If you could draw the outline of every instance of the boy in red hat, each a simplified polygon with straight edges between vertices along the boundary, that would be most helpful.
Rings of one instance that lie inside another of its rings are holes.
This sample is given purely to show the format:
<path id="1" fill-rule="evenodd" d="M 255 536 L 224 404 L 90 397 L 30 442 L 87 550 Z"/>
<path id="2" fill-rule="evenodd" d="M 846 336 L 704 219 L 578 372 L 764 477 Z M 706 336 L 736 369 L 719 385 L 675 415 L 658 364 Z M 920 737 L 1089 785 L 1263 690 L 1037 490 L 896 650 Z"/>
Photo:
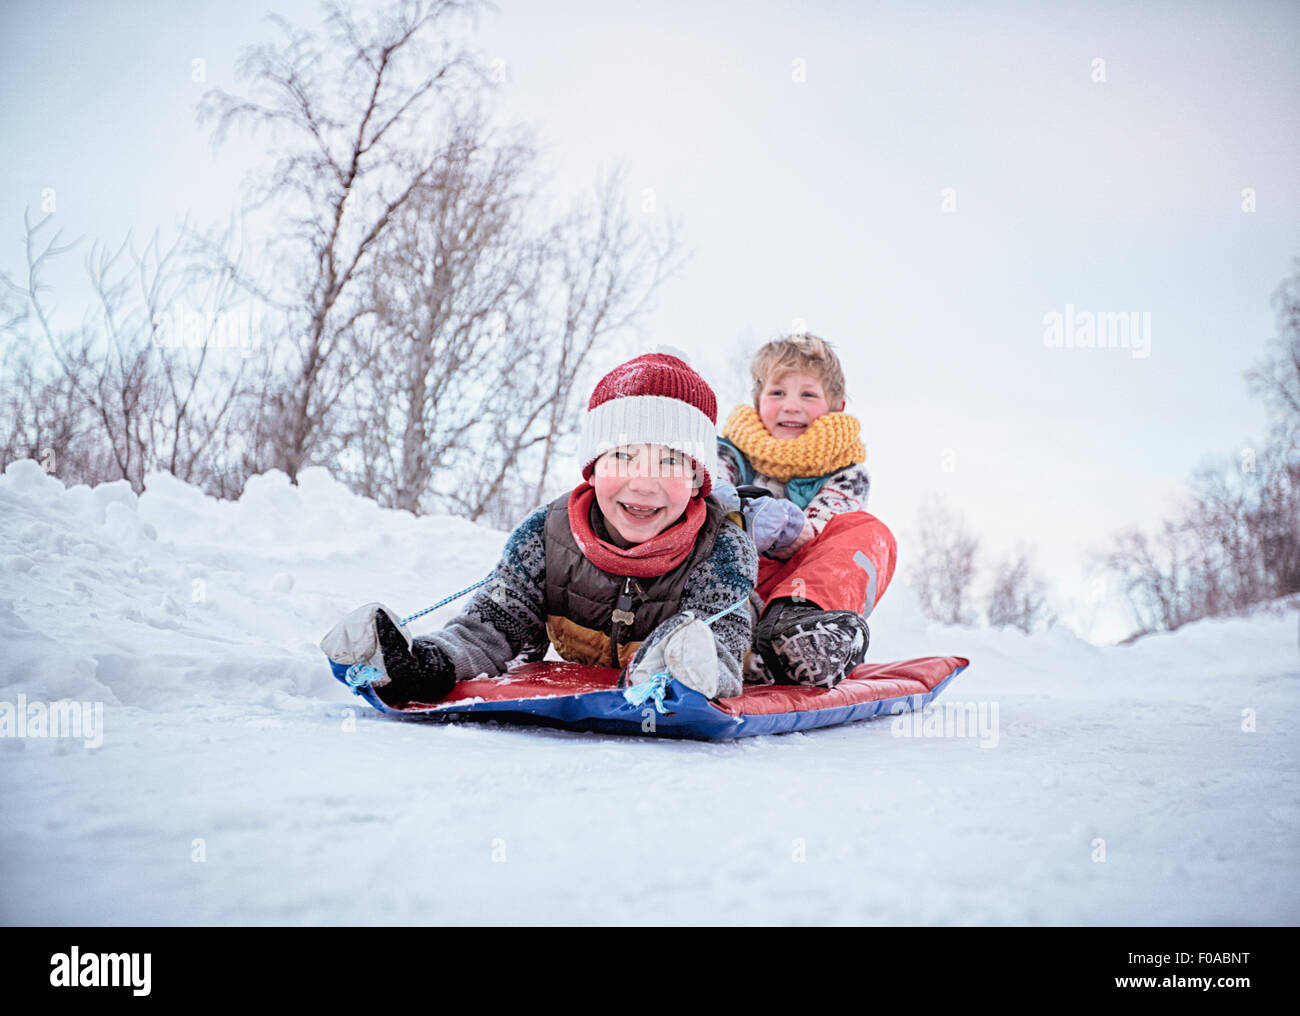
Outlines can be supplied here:
<path id="1" fill-rule="evenodd" d="M 726 422 L 718 448 L 723 477 L 732 483 L 763 486 L 774 496 L 756 501 L 747 512 L 760 558 L 757 591 L 766 606 L 756 628 L 755 646 L 762 666 L 751 659 L 752 676 L 759 680 L 833 687 L 864 659 L 869 641 L 867 618 L 891 581 L 896 561 L 896 540 L 885 524 L 865 510 L 870 485 L 858 419 L 846 413 L 843 369 L 828 342 L 803 333 L 769 342 L 757 352 L 752 367 L 754 406 L 737 406 Z"/>
<path id="2" fill-rule="evenodd" d="M 703 378 L 678 357 L 653 352 L 616 367 L 597 384 L 588 405 L 581 436 L 582 482 L 569 493 L 532 512 L 511 534 L 491 578 L 441 631 L 412 639 L 381 604 L 368 604 L 340 623 L 321 644 L 330 658 L 342 663 L 369 662 L 385 675 L 371 684 L 381 699 L 392 706 L 441 700 L 458 680 L 503 674 L 515 659 L 541 660 L 549 643 L 567 661 L 622 668 L 629 684 L 640 684 L 662 670 L 713 699 L 742 693 L 742 661 L 751 643 L 753 621 L 747 604 L 706 626 L 704 619 L 749 597 L 758 574 L 756 549 L 711 492 L 717 468 L 716 397 Z"/>

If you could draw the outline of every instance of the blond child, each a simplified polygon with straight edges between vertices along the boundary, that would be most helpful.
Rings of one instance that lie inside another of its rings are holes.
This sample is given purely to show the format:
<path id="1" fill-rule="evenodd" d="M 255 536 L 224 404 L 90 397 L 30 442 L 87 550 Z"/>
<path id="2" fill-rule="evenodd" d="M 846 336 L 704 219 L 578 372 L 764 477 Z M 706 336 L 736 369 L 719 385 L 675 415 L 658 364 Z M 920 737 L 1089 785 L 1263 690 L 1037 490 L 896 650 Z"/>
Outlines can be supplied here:
<path id="1" fill-rule="evenodd" d="M 737 406 L 726 422 L 719 443 L 719 466 L 733 485 L 760 485 L 774 496 L 757 502 L 749 521 L 760 554 L 757 593 L 765 605 L 754 634 L 759 663 L 751 674 L 753 679 L 832 687 L 864 660 L 870 636 L 866 620 L 892 579 L 896 560 L 896 541 L 886 525 L 865 510 L 870 484 L 858 419 L 844 412 L 846 397 L 843 370 L 828 341 L 804 333 L 785 337 L 763 345 L 752 362 L 753 406 Z"/>

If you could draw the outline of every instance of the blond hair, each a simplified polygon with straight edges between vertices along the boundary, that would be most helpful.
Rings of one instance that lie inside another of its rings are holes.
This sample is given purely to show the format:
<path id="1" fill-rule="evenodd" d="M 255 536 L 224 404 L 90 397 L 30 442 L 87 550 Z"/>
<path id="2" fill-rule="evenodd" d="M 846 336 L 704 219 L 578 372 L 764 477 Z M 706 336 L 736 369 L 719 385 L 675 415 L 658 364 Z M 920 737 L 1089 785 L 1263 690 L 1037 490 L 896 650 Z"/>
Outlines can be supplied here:
<path id="1" fill-rule="evenodd" d="M 774 373 L 779 377 L 789 373 L 806 373 L 815 377 L 821 382 L 828 406 L 835 407 L 846 397 L 844 374 L 840 363 L 829 342 L 809 333 L 798 333 L 770 341 L 757 351 L 751 365 L 754 405 L 757 410 L 762 390 Z"/>

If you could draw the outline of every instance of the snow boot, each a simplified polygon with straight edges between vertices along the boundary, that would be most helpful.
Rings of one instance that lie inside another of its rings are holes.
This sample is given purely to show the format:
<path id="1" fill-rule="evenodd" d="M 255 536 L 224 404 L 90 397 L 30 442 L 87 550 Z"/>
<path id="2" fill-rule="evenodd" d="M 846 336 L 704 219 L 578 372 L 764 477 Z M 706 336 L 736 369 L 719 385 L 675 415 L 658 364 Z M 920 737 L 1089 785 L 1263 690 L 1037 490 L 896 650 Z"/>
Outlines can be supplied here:
<path id="1" fill-rule="evenodd" d="M 429 643 L 414 642 L 409 648 L 404 637 L 384 611 L 376 611 L 375 616 L 376 632 L 385 670 L 391 679 L 388 683 L 373 690 L 383 702 L 396 708 L 412 702 L 432 703 L 441 700 L 451 691 L 455 682 L 454 669 L 441 650 Z"/>
<path id="2" fill-rule="evenodd" d="M 826 611 L 810 601 L 797 602 L 791 598 L 779 598 L 771 603 L 756 629 L 755 642 L 768 674 L 778 683 L 825 687 L 833 687 L 864 660 L 869 643 L 869 630 L 866 620 L 858 613 L 846 610 Z"/>

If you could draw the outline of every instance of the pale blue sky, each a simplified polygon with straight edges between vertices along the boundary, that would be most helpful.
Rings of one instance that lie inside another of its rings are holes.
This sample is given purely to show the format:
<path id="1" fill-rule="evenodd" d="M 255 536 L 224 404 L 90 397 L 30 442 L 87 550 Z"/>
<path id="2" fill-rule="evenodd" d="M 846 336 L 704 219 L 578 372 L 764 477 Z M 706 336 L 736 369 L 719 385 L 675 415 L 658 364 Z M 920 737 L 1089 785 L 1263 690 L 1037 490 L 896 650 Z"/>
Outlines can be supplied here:
<path id="1" fill-rule="evenodd" d="M 874 483 L 871 508 L 905 537 L 924 493 L 943 492 L 998 551 L 1022 537 L 1035 543 L 1063 601 L 1084 590 L 1083 554 L 1123 524 L 1154 521 L 1201 458 L 1260 443 L 1265 419 L 1241 380 L 1274 331 L 1270 295 L 1300 251 L 1300 10 L 1295 4 L 978 4 L 506 2 L 482 21 L 477 44 L 510 68 L 500 95 L 505 111 L 537 126 L 552 150 L 560 190 L 579 191 L 607 160 L 628 162 L 633 199 L 653 187 L 658 211 L 681 215 L 693 260 L 662 292 L 643 339 L 695 351 L 700 367 L 721 370 L 726 350 L 744 338 L 767 339 L 799 318 L 840 348 L 850 381 L 850 410 L 862 418 Z M 186 211 L 207 222 L 228 213 L 255 149 L 238 142 L 214 158 L 192 112 L 206 86 L 239 90 L 232 63 L 241 46 L 272 33 L 261 14 L 273 9 L 298 22 L 316 22 L 316 5 L 302 2 L 14 2 L 0 5 L 1 223 L 0 268 L 20 266 L 22 210 L 54 186 L 66 234 L 110 241 L 172 227 Z M 1042 339 L 1044 314 L 1076 310 L 1150 312 L 1150 357 L 1119 349 L 1046 349 Z M 1104 610 L 1088 634 L 1109 638 L 1123 626 Z M 1082 629 L 1096 611 L 1075 605 L 1067 613 Z M 190 81 L 194 57 L 207 61 L 207 83 Z M 1244 187 L 1255 188 L 1257 212 L 1240 210 Z M 941 211 L 942 189 L 955 189 L 956 212 Z M 1105 82 L 1092 81 L 1094 59 L 1105 59 Z M 957 468 L 944 471 L 943 449 L 952 449 Z"/>

